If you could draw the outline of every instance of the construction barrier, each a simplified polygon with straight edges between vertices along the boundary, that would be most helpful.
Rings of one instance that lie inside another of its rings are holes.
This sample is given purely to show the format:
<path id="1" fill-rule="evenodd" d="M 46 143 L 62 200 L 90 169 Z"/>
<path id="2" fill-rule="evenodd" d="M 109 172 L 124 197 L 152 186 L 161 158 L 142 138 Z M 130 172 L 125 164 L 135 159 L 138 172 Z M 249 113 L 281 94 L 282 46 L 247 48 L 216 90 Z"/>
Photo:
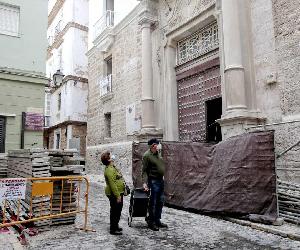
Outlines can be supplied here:
<path id="1" fill-rule="evenodd" d="M 88 214 L 89 182 L 86 177 L 78 176 L 68 176 L 66 177 L 53 177 L 31 178 L 20 178 L 0 179 L 0 199 L 2 223 L 0 219 L 0 228 L 21 224 L 36 223 L 47 220 L 64 220 L 72 215 L 74 219 L 77 214 L 84 214 L 84 222 L 81 230 L 90 231 L 87 227 Z M 83 188 L 85 192 L 81 192 Z"/>

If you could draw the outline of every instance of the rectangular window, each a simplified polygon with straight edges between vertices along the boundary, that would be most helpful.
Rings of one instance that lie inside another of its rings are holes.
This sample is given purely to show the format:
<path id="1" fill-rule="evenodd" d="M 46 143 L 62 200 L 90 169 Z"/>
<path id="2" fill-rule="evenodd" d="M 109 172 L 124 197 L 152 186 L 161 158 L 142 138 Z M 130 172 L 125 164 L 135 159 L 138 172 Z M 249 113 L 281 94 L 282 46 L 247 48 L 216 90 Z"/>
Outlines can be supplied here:
<path id="1" fill-rule="evenodd" d="M 20 11 L 20 8 L 16 6 L 8 5 L 0 2 L 0 34 L 3 34 L 13 36 L 18 36 L 19 34 Z"/>
<path id="2" fill-rule="evenodd" d="M 111 113 L 107 113 L 103 116 L 105 116 L 105 137 L 107 138 L 111 138 Z"/>
<path id="3" fill-rule="evenodd" d="M 6 125 L 6 121 L 5 117 L 0 117 L 0 153 L 5 153 L 5 136 L 6 132 L 5 131 Z"/>
<path id="4" fill-rule="evenodd" d="M 61 109 L 61 93 L 59 93 L 58 96 L 58 111 L 62 110 Z"/>
<path id="5" fill-rule="evenodd" d="M 58 133 L 56 134 L 55 145 L 55 149 L 60 149 L 60 133 Z"/>
<path id="6" fill-rule="evenodd" d="M 109 57 L 109 58 L 105 60 L 105 75 L 100 81 L 100 96 L 103 96 L 111 92 L 112 92 L 112 57 Z"/>

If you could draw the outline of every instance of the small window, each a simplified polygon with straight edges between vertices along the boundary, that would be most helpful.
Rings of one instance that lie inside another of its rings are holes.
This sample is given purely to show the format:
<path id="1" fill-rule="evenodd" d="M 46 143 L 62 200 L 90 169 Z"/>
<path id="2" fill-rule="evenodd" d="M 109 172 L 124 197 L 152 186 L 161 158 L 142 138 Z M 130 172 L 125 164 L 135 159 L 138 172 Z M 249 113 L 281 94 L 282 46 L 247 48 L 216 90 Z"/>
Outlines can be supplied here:
<path id="1" fill-rule="evenodd" d="M 107 138 L 111 138 L 111 113 L 107 113 L 103 116 L 105 116 L 105 137 Z"/>
<path id="2" fill-rule="evenodd" d="M 105 60 L 105 76 L 101 79 L 100 80 L 100 96 L 103 96 L 111 92 L 112 92 L 112 57 L 109 57 L 109 58 Z"/>
<path id="3" fill-rule="evenodd" d="M 58 96 L 58 111 L 62 110 L 61 109 L 61 93 L 59 93 Z"/>
<path id="4" fill-rule="evenodd" d="M 19 34 L 19 30 L 20 12 L 20 8 L 16 6 L 8 5 L 1 3 L 0 4 L 0 34 L 3 34 L 13 36 L 18 36 Z"/>
<path id="5" fill-rule="evenodd" d="M 61 138 L 60 137 L 60 133 L 58 133 L 56 134 L 55 145 L 55 149 L 60 149 L 60 142 Z"/>

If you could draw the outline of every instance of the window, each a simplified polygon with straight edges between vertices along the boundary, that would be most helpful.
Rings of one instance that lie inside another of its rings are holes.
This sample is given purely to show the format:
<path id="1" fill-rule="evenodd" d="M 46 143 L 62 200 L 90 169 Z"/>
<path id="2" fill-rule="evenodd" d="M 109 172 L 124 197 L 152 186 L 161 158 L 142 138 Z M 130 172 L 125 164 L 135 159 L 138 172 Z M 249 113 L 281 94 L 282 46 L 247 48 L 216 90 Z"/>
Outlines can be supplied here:
<path id="1" fill-rule="evenodd" d="M 5 151 L 5 136 L 6 132 L 5 131 L 6 125 L 6 121 L 5 117 L 0 117 L 0 153 L 4 153 Z"/>
<path id="2" fill-rule="evenodd" d="M 61 137 L 60 133 L 55 133 L 55 149 L 60 149 L 60 138 L 61 140 L 60 135 Z"/>
<path id="3" fill-rule="evenodd" d="M 58 111 L 62 110 L 61 109 L 61 93 L 59 93 L 58 96 Z"/>
<path id="4" fill-rule="evenodd" d="M 105 116 L 105 137 L 110 138 L 111 136 L 111 113 L 107 113 L 103 115 Z"/>
<path id="5" fill-rule="evenodd" d="M 111 57 L 106 60 L 105 61 L 105 66 L 106 76 L 103 77 L 100 81 L 100 96 L 103 96 L 111 92 L 112 92 L 112 57 Z"/>
<path id="6" fill-rule="evenodd" d="M 13 36 L 18 36 L 19 34 L 19 30 L 20 12 L 20 8 L 16 6 L 8 5 L 1 3 L 0 4 L 0 34 L 3 34 Z"/>

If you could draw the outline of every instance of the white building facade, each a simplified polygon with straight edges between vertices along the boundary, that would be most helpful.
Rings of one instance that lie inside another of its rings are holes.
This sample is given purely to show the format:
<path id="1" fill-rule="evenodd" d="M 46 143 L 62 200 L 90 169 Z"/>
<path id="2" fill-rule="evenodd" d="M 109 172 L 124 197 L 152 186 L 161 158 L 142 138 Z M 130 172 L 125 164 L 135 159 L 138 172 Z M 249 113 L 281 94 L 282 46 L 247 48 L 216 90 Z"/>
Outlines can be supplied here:
<path id="1" fill-rule="evenodd" d="M 81 155 L 85 155 L 86 139 L 87 106 L 88 86 L 87 58 L 86 54 L 88 47 L 88 31 L 89 21 L 88 0 L 50 0 L 48 3 L 48 29 L 47 33 L 48 39 L 47 75 L 51 80 L 50 85 L 51 89 L 48 95 L 48 105 L 51 105 L 48 109 L 48 128 L 45 137 L 45 143 L 48 148 L 55 148 L 59 149 L 72 148 L 76 148 L 80 151 Z M 64 76 L 61 82 L 55 83 L 54 77 L 57 72 Z"/>

